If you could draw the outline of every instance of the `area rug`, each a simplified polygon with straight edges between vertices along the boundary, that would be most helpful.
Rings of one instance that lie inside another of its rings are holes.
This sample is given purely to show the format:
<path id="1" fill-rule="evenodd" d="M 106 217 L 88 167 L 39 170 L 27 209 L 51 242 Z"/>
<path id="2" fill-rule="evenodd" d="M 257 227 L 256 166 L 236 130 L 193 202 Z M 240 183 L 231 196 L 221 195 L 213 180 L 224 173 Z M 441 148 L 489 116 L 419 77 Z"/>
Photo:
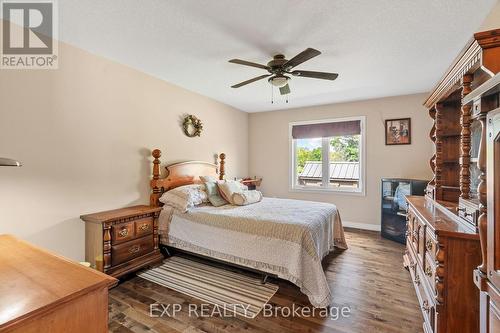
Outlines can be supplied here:
<path id="1" fill-rule="evenodd" d="M 279 288 L 276 284 L 268 283 L 262 284 L 261 279 L 238 272 L 234 272 L 190 259 L 178 256 L 174 256 L 164 260 L 163 264 L 136 274 L 142 278 L 213 305 L 230 312 L 249 318 L 255 318 Z"/>

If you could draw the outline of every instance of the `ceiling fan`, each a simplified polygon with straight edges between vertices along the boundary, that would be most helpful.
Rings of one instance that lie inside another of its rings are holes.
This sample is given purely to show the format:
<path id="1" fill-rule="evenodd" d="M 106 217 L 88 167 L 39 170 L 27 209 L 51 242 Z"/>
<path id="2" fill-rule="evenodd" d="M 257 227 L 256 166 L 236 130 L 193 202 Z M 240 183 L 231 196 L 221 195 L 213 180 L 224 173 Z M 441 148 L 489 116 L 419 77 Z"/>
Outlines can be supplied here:
<path id="1" fill-rule="evenodd" d="M 330 80 L 334 80 L 338 77 L 337 73 L 318 72 L 314 71 L 295 70 L 290 71 L 295 67 L 321 54 L 321 52 L 312 48 L 308 48 L 297 55 L 289 60 L 287 60 L 283 54 L 278 54 L 274 56 L 272 60 L 265 65 L 238 59 L 232 59 L 228 62 L 237 64 L 259 68 L 269 71 L 269 74 L 265 74 L 231 86 L 233 88 L 238 88 L 259 80 L 269 77 L 268 82 L 274 86 L 278 87 L 282 96 L 290 93 L 290 89 L 288 83 L 291 77 L 284 74 L 289 74 L 294 76 Z"/>

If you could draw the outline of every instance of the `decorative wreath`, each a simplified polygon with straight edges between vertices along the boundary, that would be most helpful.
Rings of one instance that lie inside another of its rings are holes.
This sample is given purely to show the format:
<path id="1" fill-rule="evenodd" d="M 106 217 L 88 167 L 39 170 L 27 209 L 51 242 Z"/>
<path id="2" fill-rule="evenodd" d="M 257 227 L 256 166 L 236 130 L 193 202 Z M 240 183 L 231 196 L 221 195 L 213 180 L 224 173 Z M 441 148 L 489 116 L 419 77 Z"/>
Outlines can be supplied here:
<path id="1" fill-rule="evenodd" d="M 183 125 L 183 129 L 186 136 L 190 137 L 201 136 L 201 133 L 203 129 L 203 125 L 201 121 L 196 116 L 192 115 L 189 115 L 184 118 Z"/>

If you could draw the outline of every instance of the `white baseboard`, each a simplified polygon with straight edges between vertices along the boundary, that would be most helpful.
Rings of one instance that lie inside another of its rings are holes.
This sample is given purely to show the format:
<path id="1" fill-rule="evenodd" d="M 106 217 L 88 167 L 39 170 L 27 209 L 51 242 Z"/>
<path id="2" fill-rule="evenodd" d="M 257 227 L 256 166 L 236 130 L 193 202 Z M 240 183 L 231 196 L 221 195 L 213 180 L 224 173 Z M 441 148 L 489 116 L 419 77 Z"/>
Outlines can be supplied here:
<path id="1" fill-rule="evenodd" d="M 376 231 L 381 231 L 381 226 L 378 224 L 373 224 L 361 223 L 346 221 L 342 221 L 342 225 L 345 227 L 367 230 Z"/>

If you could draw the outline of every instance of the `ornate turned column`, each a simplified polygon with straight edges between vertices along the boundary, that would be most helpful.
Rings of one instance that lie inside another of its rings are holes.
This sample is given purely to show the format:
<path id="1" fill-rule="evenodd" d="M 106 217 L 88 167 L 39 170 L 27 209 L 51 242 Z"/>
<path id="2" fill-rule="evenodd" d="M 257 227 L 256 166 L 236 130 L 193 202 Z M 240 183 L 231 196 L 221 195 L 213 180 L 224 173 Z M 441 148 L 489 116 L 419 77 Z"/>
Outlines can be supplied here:
<path id="1" fill-rule="evenodd" d="M 460 155 L 460 190 L 461 192 L 460 197 L 464 199 L 470 199 L 470 167 L 471 135 L 471 113 L 472 105 L 461 105 L 461 116 L 460 120 L 461 128 Z M 461 95 L 462 99 L 472 91 L 471 84 L 473 78 L 473 74 L 465 74 L 462 79 L 462 90 Z"/>
<path id="2" fill-rule="evenodd" d="M 103 226 L 103 272 L 104 272 L 109 268 L 111 267 L 111 231 L 110 233 L 111 227 L 111 223 L 104 223 Z"/>
<path id="3" fill-rule="evenodd" d="M 436 147 L 435 160 L 435 200 L 442 200 L 442 179 L 443 157 L 443 137 L 442 139 L 443 132 L 443 123 L 442 104 L 438 103 L 435 106 L 436 111 L 435 116 L 435 143 Z"/>
<path id="4" fill-rule="evenodd" d="M 159 245 L 159 240 L 158 221 L 160 213 L 160 211 L 158 211 L 154 213 L 153 218 L 153 226 L 154 244 L 154 248 L 155 250 L 158 249 Z"/>
<path id="5" fill-rule="evenodd" d="M 220 166 L 219 173 L 220 171 L 219 178 L 221 180 L 223 180 L 225 176 L 225 160 L 226 156 L 225 153 L 221 153 L 219 156 L 220 160 Z"/>
<path id="6" fill-rule="evenodd" d="M 477 268 L 484 274 L 486 274 L 487 268 L 487 255 L 486 251 L 487 237 L 487 195 L 486 172 L 486 135 L 487 131 L 486 114 L 482 113 L 477 118 L 481 125 L 481 137 L 478 160 L 477 164 L 480 172 L 478 188 L 479 206 L 479 211 L 478 226 L 481 245 L 482 261 L 481 265 Z"/>
<path id="7" fill-rule="evenodd" d="M 150 184 L 152 189 L 152 192 L 150 196 L 150 205 L 155 207 L 158 206 L 158 200 L 161 194 L 161 189 L 157 186 L 157 182 L 160 178 L 160 162 L 161 152 L 159 149 L 155 149 L 152 151 L 152 155 L 154 159 L 153 162 L 153 176 Z"/>
<path id="8" fill-rule="evenodd" d="M 436 110 L 433 108 L 429 110 L 429 114 L 430 116 L 433 120 L 433 125 L 430 131 L 429 136 L 434 145 L 434 148 L 436 148 L 436 127 L 435 123 L 436 115 Z M 429 183 L 429 185 L 435 185 L 435 173 L 436 163 L 435 158 L 436 160 L 436 154 L 434 153 L 429 162 L 433 175 L 433 177 Z"/>

